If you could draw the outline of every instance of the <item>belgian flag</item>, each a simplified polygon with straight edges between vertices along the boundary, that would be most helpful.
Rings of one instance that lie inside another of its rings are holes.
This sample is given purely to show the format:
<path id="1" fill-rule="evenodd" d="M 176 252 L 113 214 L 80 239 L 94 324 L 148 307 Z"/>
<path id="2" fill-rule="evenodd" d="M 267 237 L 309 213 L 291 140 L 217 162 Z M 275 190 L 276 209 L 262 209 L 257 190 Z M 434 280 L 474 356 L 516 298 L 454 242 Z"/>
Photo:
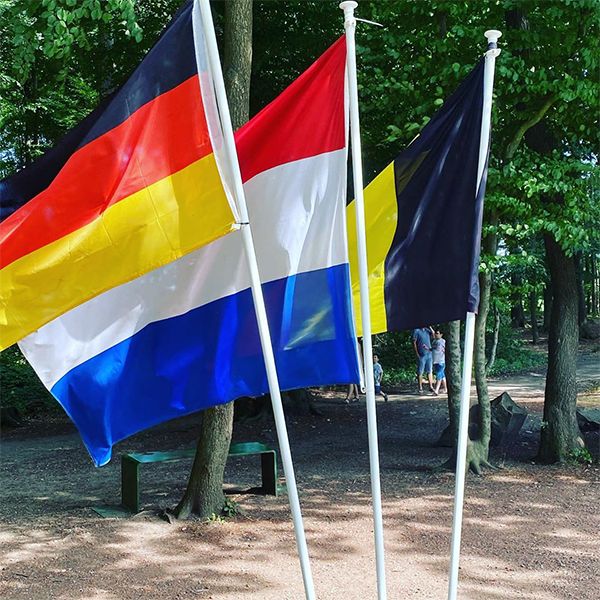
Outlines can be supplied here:
<path id="1" fill-rule="evenodd" d="M 186 5 L 176 16 L 127 82 L 52 149 L 35 163 L 0 183 L 1 220 L 0 227 L 0 350 L 7 347 L 58 316 L 105 291 L 174 260 L 235 229 L 234 209 L 224 190 L 211 137 L 218 127 L 210 77 L 206 78 L 204 39 L 193 24 L 191 3 Z"/>
<path id="2" fill-rule="evenodd" d="M 477 178 L 483 103 L 483 85 L 484 63 L 483 59 L 462 83 L 411 144 L 367 186 L 364 192 L 365 204 L 370 300 L 373 333 L 404 330 L 464 318 L 467 312 L 476 312 L 479 300 L 478 272 L 483 202 L 486 178 L 485 168 L 480 183 Z M 355 209 L 353 200 L 347 207 L 349 245 L 354 306 L 358 332 L 362 332 L 356 248 Z"/>

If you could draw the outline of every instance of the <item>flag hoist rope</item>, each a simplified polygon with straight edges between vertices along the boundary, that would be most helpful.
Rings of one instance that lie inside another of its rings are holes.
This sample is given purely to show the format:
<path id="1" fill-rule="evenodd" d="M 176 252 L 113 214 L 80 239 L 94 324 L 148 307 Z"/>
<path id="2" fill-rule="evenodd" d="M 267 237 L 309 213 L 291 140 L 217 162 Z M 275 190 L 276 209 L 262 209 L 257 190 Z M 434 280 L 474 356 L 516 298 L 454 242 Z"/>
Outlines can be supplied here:
<path id="1" fill-rule="evenodd" d="M 312 600 L 316 598 L 314 588 L 301 512 L 282 403 L 264 300 L 243 187 L 221 67 L 209 0 L 196 0 L 200 7 L 209 60 L 214 76 L 215 92 L 223 129 L 224 145 L 234 180 L 234 193 L 242 224 L 241 231 L 251 279 L 251 290 L 254 303 L 272 403 L 280 450 L 286 481 L 297 546 L 301 567 L 306 599 Z"/>
<path id="2" fill-rule="evenodd" d="M 339 3 L 340 8 L 344 11 L 344 25 L 346 34 L 347 56 L 347 68 L 349 92 L 350 126 L 356 217 L 359 274 L 365 379 L 369 454 L 373 510 L 378 600 L 386 600 L 386 586 L 380 476 L 373 370 L 373 361 L 368 281 L 362 165 L 358 100 L 356 64 L 355 39 L 356 20 L 354 16 L 354 10 L 357 6 L 357 2 L 350 0 Z"/>
<path id="3" fill-rule="evenodd" d="M 461 385 L 459 427 L 457 449 L 454 502 L 449 573 L 448 600 L 457 600 L 458 576 L 463 509 L 469 420 L 470 398 L 474 344 L 475 322 L 476 317 L 474 313 L 467 313 L 465 327 L 465 336 Z M 502 32 L 495 30 L 489 30 L 484 34 L 488 41 L 488 49 L 485 56 L 482 121 L 480 139 L 476 194 L 478 194 L 487 157 L 490 139 L 492 96 L 495 65 L 495 58 L 501 53 L 497 48 L 497 41 Z"/>

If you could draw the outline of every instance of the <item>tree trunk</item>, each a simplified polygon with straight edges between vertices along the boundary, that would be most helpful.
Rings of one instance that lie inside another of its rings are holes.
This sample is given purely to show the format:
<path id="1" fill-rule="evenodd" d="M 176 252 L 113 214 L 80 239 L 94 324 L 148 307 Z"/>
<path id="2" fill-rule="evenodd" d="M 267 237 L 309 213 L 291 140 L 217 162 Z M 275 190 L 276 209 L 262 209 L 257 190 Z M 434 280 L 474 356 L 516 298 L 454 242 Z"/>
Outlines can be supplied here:
<path id="1" fill-rule="evenodd" d="M 448 390 L 448 402 L 449 424 L 442 433 L 437 443 L 439 445 L 456 447 L 458 432 L 458 425 L 460 406 L 461 368 L 460 321 L 453 321 L 446 324 L 442 327 L 446 341 L 446 367 L 445 371 Z"/>
<path id="2" fill-rule="evenodd" d="M 226 86 L 232 122 L 234 129 L 239 128 L 249 120 L 250 92 L 250 83 L 252 59 L 252 28 L 253 24 L 252 11 L 252 0 L 230 0 L 225 3 L 224 50 L 224 78 Z"/>
<path id="3" fill-rule="evenodd" d="M 481 474 L 482 467 L 492 467 L 488 461 L 489 451 L 489 445 L 491 437 L 491 409 L 487 384 L 486 367 L 486 327 L 489 310 L 491 283 L 491 275 L 488 270 L 479 274 L 480 289 L 480 297 L 479 310 L 475 324 L 474 367 L 475 380 L 479 406 L 479 413 L 478 434 L 477 438 L 469 441 L 467 452 L 467 462 L 471 470 L 477 474 Z"/>
<path id="4" fill-rule="evenodd" d="M 583 267 L 583 258 L 581 253 L 576 253 L 573 258 L 575 264 L 577 288 L 578 310 L 578 324 L 581 325 L 587 318 L 587 309 L 585 299 L 585 297 Z"/>
<path id="5" fill-rule="evenodd" d="M 543 295 L 544 303 L 543 330 L 547 333 L 549 331 L 551 318 L 552 306 L 552 291 L 551 284 L 549 283 L 545 286 Z"/>
<path id="6" fill-rule="evenodd" d="M 185 518 L 193 513 L 204 518 L 221 513 L 224 505 L 223 484 L 224 471 L 232 434 L 234 409 L 233 401 L 204 411 L 201 434 L 186 491 L 176 510 L 176 517 Z M 229 0 L 225 5 L 224 48 L 224 76 L 233 127 L 237 129 L 249 119 L 249 98 L 252 52 L 252 0 Z"/>
<path id="7" fill-rule="evenodd" d="M 561 462 L 568 458 L 570 453 L 581 446 L 582 442 L 576 418 L 577 387 L 576 380 L 576 361 L 578 345 L 578 300 L 576 268 L 574 259 L 567 256 L 553 237 L 547 234 L 544 238 L 552 285 L 553 301 L 548 341 L 548 371 L 546 379 L 544 414 L 538 459 L 544 463 Z"/>
<path id="8" fill-rule="evenodd" d="M 501 319 L 500 311 L 496 303 L 493 308 L 494 320 L 494 326 L 492 340 L 492 344 L 490 349 L 488 361 L 486 367 L 486 373 L 490 372 L 495 362 L 497 351 L 499 339 L 499 333 L 500 329 Z"/>
<path id="9" fill-rule="evenodd" d="M 537 295 L 535 291 L 531 291 L 529 294 L 529 306 L 531 325 L 532 338 L 532 342 L 535 346 L 538 343 L 539 339 L 538 321 L 537 306 Z"/>
<path id="10" fill-rule="evenodd" d="M 599 283 L 598 278 L 596 258 L 593 252 L 590 257 L 591 284 L 591 313 L 596 316 L 596 315 L 600 314 L 599 291 Z"/>
<path id="11" fill-rule="evenodd" d="M 230 444 L 233 422 L 233 402 L 205 410 L 203 416 L 201 430 L 194 461 L 186 490 L 182 499 L 175 510 L 175 515 L 181 519 L 187 518 L 193 514 L 202 518 L 208 518 L 213 514 L 220 515 L 225 503 L 225 497 L 223 493 L 223 477 Z"/>
<path id="12" fill-rule="evenodd" d="M 467 463 L 470 470 L 477 474 L 481 474 L 482 467 L 494 468 L 488 461 L 491 432 L 491 410 L 487 385 L 486 368 L 486 326 L 490 303 L 490 297 L 492 280 L 490 271 L 486 270 L 479 273 L 480 298 L 479 308 L 475 323 L 474 360 L 475 377 L 479 407 L 478 435 L 476 439 L 469 439 L 467 449 Z M 447 339 L 447 358 L 448 348 L 452 346 L 451 353 L 458 357 L 453 367 L 452 378 L 452 383 L 455 387 L 453 403 L 449 392 L 449 409 L 451 422 L 458 426 L 460 406 L 460 389 L 461 385 L 460 366 L 460 346 L 456 350 L 455 343 L 451 344 Z M 482 254 L 495 255 L 497 250 L 497 238 L 496 234 L 491 234 L 482 239 Z M 457 444 L 455 435 L 454 451 L 443 467 L 455 469 Z M 497 214 L 491 213 L 489 220 L 490 224 L 495 225 L 498 221 Z M 454 328 L 448 337 L 458 339 L 458 326 Z M 447 368 L 446 377 L 450 377 L 451 368 Z M 448 378 L 449 387 L 451 382 Z"/>
<path id="13" fill-rule="evenodd" d="M 525 326 L 525 314 L 523 306 L 521 289 L 522 283 L 522 277 L 516 273 L 511 276 L 511 285 L 513 289 L 512 295 L 511 316 L 511 324 L 513 328 L 521 328 Z"/>

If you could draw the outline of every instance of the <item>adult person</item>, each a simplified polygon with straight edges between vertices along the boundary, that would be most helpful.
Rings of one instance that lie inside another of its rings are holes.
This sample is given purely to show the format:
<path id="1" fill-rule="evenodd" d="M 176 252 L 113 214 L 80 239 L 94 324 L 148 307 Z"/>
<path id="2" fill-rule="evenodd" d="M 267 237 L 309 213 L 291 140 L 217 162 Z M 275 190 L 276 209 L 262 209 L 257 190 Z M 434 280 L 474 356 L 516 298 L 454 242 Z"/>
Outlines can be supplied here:
<path id="1" fill-rule="evenodd" d="M 413 345 L 417 359 L 417 372 L 418 388 L 419 394 L 423 394 L 423 375 L 427 372 L 430 393 L 434 394 L 432 367 L 432 348 L 431 337 L 433 330 L 431 326 L 414 329 L 412 335 Z"/>

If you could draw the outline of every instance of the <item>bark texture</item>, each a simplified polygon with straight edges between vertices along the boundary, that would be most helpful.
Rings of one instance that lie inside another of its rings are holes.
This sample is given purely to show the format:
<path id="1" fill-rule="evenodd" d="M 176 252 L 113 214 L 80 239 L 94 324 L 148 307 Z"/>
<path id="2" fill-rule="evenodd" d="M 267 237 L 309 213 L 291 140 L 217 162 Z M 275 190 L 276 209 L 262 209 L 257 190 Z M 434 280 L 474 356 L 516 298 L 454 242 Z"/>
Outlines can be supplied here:
<path id="1" fill-rule="evenodd" d="M 568 257 L 561 246 L 551 234 L 544 234 L 544 242 L 553 298 L 548 335 L 548 369 L 546 380 L 544 410 L 544 421 L 541 433 L 538 459 L 544 463 L 561 462 L 569 458 L 570 453 L 583 445 L 576 419 L 577 388 L 576 383 L 576 360 L 579 338 L 578 320 L 579 316 L 579 299 L 576 260 L 572 257 Z M 560 147 L 560 141 L 547 125 L 542 121 L 528 132 L 527 142 L 530 147 L 539 153 L 548 154 Z M 559 205 L 565 201 L 559 193 L 541 198 L 545 203 Z"/>
<path id="2" fill-rule="evenodd" d="M 460 406 L 461 368 L 460 321 L 456 320 L 445 324 L 442 328 L 446 342 L 446 367 L 445 371 L 448 390 L 448 402 L 449 424 L 442 433 L 436 445 L 456 447 L 458 432 L 458 425 Z"/>
<path id="3" fill-rule="evenodd" d="M 532 342 L 535 346 L 539 341 L 538 317 L 537 304 L 537 295 L 535 291 L 531 291 L 529 295 L 529 307 L 531 326 Z"/>
<path id="4" fill-rule="evenodd" d="M 587 309 L 584 285 L 583 265 L 583 261 L 581 253 L 579 253 L 574 256 L 574 260 L 576 272 L 578 303 L 578 324 L 580 325 L 586 321 L 587 317 Z"/>
<path id="5" fill-rule="evenodd" d="M 225 5 L 224 52 L 224 77 L 230 109 L 231 117 L 234 129 L 239 128 L 249 120 L 249 106 L 252 57 L 252 29 L 253 25 L 252 6 L 252 0 L 229 0 Z"/>
<path id="6" fill-rule="evenodd" d="M 476 439 L 469 439 L 467 451 L 467 462 L 471 471 L 480 475 L 483 467 L 492 467 L 488 461 L 489 453 L 489 445 L 491 437 L 491 409 L 487 384 L 486 365 L 486 328 L 490 302 L 491 278 L 489 271 L 479 273 L 480 295 L 479 311 L 476 318 L 475 327 L 474 362 L 474 371 L 479 407 L 478 433 Z M 495 247 L 495 241 L 488 241 L 487 245 Z"/>
<path id="7" fill-rule="evenodd" d="M 552 308 L 552 299 L 553 301 L 551 284 L 549 282 L 544 289 L 544 305 L 543 324 L 543 328 L 544 332 L 548 332 L 550 327 L 551 316 Z"/>
<path id="8" fill-rule="evenodd" d="M 222 512 L 225 500 L 223 492 L 223 476 L 231 439 L 233 426 L 234 404 L 230 402 L 204 411 L 201 433 L 187 488 L 185 493 L 175 512 L 177 518 L 186 518 L 193 514 L 205 518 Z M 229 0 L 225 5 L 224 50 L 224 76 L 233 128 L 237 129 L 249 119 L 249 98 L 252 52 L 252 0 Z"/>
<path id="9" fill-rule="evenodd" d="M 496 358 L 499 339 L 499 335 L 501 322 L 501 318 L 500 311 L 497 305 L 494 305 L 493 311 L 494 319 L 494 325 L 493 329 L 492 342 L 486 367 L 486 372 L 489 373 L 494 365 Z"/>
<path id="10" fill-rule="evenodd" d="M 185 519 L 193 514 L 202 518 L 207 518 L 214 514 L 220 515 L 225 503 L 225 497 L 223 493 L 223 475 L 230 444 L 233 422 L 233 404 L 232 402 L 206 410 L 203 415 L 201 430 L 194 461 L 186 490 L 182 499 L 175 510 L 176 518 Z"/>
<path id="11" fill-rule="evenodd" d="M 576 417 L 577 386 L 576 381 L 576 360 L 579 336 L 578 331 L 578 298 L 576 268 L 574 259 L 566 255 L 561 247 L 552 236 L 546 234 L 544 238 L 552 285 L 553 299 L 548 340 L 548 370 L 546 380 L 544 414 L 538 459 L 546 463 L 561 462 L 567 459 L 571 452 L 581 447 L 582 443 Z"/>
<path id="12" fill-rule="evenodd" d="M 487 318 L 490 306 L 490 295 L 492 280 L 491 273 L 487 270 L 479 274 L 480 296 L 479 309 L 475 323 L 474 356 L 474 371 L 479 407 L 479 412 L 476 437 L 469 437 L 467 448 L 467 464 L 470 470 L 476 474 L 481 474 L 484 467 L 495 468 L 489 462 L 489 446 L 491 438 L 491 409 L 487 384 L 486 333 Z M 460 376 L 453 375 L 459 383 L 455 401 L 451 402 L 449 393 L 449 401 L 450 423 L 458 424 L 460 408 Z M 497 239 L 495 235 L 489 235 L 482 241 L 482 249 L 487 254 L 495 254 L 497 246 Z M 441 467 L 454 469 L 456 464 L 457 436 L 454 436 L 454 451 L 446 463 Z M 492 223 L 496 223 L 496 215 L 492 215 L 490 219 Z M 460 356 L 457 361 L 460 370 Z M 449 344 L 447 340 L 447 354 Z"/>

